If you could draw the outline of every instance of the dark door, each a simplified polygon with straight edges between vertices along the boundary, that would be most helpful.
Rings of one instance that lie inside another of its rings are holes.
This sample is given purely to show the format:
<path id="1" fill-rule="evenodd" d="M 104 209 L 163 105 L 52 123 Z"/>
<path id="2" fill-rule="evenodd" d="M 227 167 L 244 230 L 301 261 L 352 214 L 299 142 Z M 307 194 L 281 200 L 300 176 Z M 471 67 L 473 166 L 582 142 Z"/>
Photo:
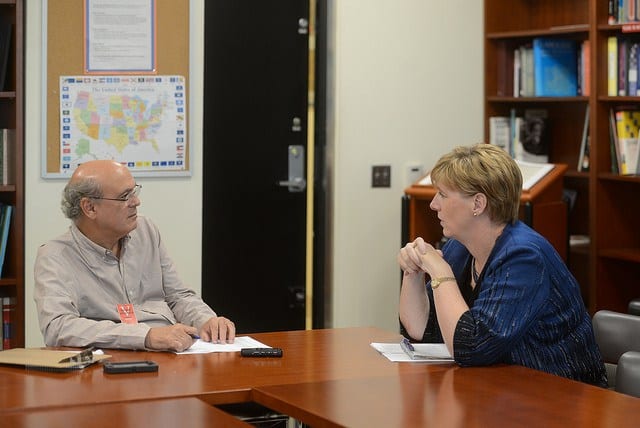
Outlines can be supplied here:
<path id="1" fill-rule="evenodd" d="M 205 36 L 203 234 L 203 298 L 219 314 L 233 319 L 239 333 L 301 329 L 305 328 L 306 190 L 303 182 L 288 183 L 290 158 L 294 168 L 303 168 L 302 177 L 306 179 L 308 88 L 308 32 L 309 6 L 306 0 L 208 0 L 205 4 Z"/>

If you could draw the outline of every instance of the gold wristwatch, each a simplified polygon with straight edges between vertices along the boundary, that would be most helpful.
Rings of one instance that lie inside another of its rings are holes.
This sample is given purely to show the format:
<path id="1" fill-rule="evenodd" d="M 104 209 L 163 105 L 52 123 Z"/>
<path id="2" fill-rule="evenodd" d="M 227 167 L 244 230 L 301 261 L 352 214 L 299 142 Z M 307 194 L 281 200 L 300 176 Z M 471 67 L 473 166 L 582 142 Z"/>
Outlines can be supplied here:
<path id="1" fill-rule="evenodd" d="M 436 277 L 431 279 L 431 289 L 435 289 L 439 287 L 441 283 L 449 281 L 456 281 L 456 277 Z"/>

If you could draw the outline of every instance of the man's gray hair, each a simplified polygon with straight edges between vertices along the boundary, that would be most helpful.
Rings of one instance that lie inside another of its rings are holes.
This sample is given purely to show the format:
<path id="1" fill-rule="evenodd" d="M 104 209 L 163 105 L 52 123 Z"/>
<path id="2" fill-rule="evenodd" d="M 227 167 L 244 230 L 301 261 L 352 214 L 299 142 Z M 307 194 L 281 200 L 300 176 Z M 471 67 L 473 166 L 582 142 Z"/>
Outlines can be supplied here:
<path id="1" fill-rule="evenodd" d="M 80 202 L 83 197 L 102 197 L 102 189 L 99 183 L 94 178 L 88 178 L 68 182 L 62 193 L 61 210 L 66 217 L 74 221 L 78 219 L 82 213 Z"/>

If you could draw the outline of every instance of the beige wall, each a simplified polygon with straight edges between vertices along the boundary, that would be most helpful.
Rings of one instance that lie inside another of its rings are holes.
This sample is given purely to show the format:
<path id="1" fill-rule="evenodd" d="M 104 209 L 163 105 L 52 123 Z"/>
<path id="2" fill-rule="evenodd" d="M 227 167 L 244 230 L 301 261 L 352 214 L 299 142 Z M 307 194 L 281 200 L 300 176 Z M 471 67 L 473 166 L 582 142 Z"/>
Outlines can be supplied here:
<path id="1" fill-rule="evenodd" d="M 429 169 L 439 156 L 456 145 L 479 142 L 482 138 L 482 1 L 466 0 L 435 1 L 413 0 L 335 1 L 335 127 L 334 251 L 333 296 L 333 327 L 370 325 L 397 330 L 397 310 L 400 273 L 396 263 L 396 255 L 400 246 L 401 197 L 406 184 L 405 166 L 416 161 Z M 392 166 L 392 188 L 370 188 L 371 165 L 388 164 Z"/>
<path id="2" fill-rule="evenodd" d="M 477 142 L 482 136 L 482 2 L 463 0 L 440 2 L 417 0 L 379 0 L 375 2 L 360 0 L 332 0 L 333 45 L 329 62 L 332 79 L 330 144 L 334 175 L 331 179 L 333 197 L 333 242 L 332 265 L 333 312 L 329 322 L 336 327 L 369 325 L 392 329 L 397 328 L 397 299 L 399 274 L 394 258 L 400 243 L 400 197 L 405 186 L 404 167 L 408 163 L 432 164 L 439 155 L 455 145 Z M 156 220 L 184 281 L 200 292 L 201 261 L 202 121 L 202 104 L 203 0 L 192 0 L 190 136 L 193 148 L 193 173 L 191 177 L 163 179 L 139 178 L 144 187 L 140 211 Z M 33 300 L 33 263 L 38 246 L 66 229 L 68 224 L 58 209 L 63 181 L 40 179 L 42 68 L 42 1 L 27 0 L 26 109 L 26 336 L 27 346 L 42 346 Z M 373 164 L 392 165 L 392 187 L 388 189 L 370 189 L 370 169 Z"/>

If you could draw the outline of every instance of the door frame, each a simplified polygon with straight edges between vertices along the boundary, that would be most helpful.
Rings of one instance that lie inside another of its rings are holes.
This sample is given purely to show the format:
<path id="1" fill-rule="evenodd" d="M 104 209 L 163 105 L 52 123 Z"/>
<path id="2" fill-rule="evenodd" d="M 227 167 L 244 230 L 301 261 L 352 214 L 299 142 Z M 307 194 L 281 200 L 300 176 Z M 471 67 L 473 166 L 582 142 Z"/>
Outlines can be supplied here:
<path id="1" fill-rule="evenodd" d="M 327 75 L 327 62 L 329 34 L 328 29 L 330 5 L 331 0 L 310 0 L 310 11 L 315 14 L 313 29 L 315 42 L 314 68 L 308 67 L 314 70 L 314 112 L 313 119 L 307 122 L 313 126 L 314 166 L 313 182 L 313 209 L 309 212 L 313 214 L 312 259 L 313 270 L 311 279 L 312 295 L 311 303 L 312 311 L 311 323 L 307 322 L 307 328 L 327 328 L 332 327 L 332 285 L 331 278 L 332 266 L 331 259 L 332 231 L 330 214 L 332 206 L 330 197 L 331 191 L 330 158 L 328 150 L 327 125 Z"/>

